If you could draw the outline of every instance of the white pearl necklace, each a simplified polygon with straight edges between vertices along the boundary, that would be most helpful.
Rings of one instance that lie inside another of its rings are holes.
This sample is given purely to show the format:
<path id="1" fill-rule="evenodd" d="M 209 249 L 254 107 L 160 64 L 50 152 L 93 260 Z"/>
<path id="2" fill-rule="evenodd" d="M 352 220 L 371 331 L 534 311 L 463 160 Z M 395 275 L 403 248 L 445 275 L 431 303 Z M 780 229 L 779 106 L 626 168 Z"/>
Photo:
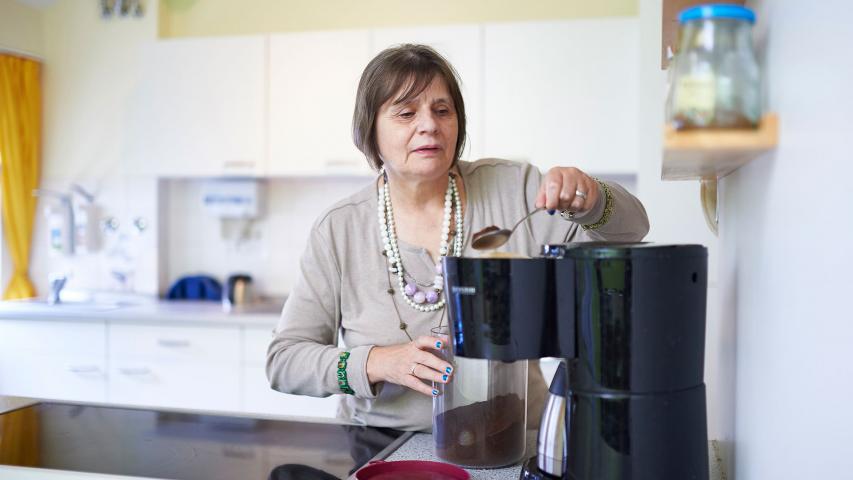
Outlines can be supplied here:
<path id="1" fill-rule="evenodd" d="M 431 312 L 441 309 L 445 304 L 445 299 L 438 300 L 434 303 L 424 303 L 424 297 L 416 299 L 416 295 L 407 295 L 404 270 L 399 251 L 392 205 L 387 177 L 382 171 L 385 181 L 384 187 L 379 190 L 378 201 L 378 218 L 383 246 L 390 265 L 389 271 L 397 275 L 399 291 L 404 300 L 413 308 L 422 312 Z M 453 244 L 452 256 L 460 256 L 462 252 L 463 226 L 463 220 L 460 197 L 453 174 L 449 174 L 448 187 L 445 195 L 444 214 L 440 247 L 440 256 L 448 256 L 451 213 L 453 209 L 456 229 L 456 233 Z M 436 276 L 432 286 L 437 296 L 443 289 L 443 277 L 440 271 L 441 265 L 439 262 L 436 266 Z"/>

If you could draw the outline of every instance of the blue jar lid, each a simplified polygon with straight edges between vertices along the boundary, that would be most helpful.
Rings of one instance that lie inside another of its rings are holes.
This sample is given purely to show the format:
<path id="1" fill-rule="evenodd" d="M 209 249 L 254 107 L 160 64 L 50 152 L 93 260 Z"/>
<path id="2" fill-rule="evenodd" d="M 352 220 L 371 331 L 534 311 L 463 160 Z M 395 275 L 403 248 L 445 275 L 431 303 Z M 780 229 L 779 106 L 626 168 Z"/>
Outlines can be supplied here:
<path id="1" fill-rule="evenodd" d="M 692 7 L 684 10 L 680 13 L 678 18 L 680 23 L 685 23 L 692 20 L 703 19 L 713 19 L 722 18 L 744 20 L 752 24 L 755 22 L 755 13 L 750 9 L 739 5 L 727 4 L 709 4 Z"/>

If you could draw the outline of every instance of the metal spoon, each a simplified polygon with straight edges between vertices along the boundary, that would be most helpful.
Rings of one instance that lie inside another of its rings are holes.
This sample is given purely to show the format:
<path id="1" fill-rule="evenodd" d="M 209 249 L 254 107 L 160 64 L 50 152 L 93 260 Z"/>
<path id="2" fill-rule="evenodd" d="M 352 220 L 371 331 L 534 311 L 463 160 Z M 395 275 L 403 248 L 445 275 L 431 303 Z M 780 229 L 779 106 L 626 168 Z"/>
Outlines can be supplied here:
<path id="1" fill-rule="evenodd" d="M 510 230 L 506 229 L 502 229 L 496 226 L 492 226 L 486 227 L 475 233 L 472 237 L 472 248 L 479 250 L 488 250 L 498 248 L 506 243 L 512 234 L 521 223 L 532 215 L 544 209 L 543 206 L 532 211 L 526 215 L 513 226 Z"/>

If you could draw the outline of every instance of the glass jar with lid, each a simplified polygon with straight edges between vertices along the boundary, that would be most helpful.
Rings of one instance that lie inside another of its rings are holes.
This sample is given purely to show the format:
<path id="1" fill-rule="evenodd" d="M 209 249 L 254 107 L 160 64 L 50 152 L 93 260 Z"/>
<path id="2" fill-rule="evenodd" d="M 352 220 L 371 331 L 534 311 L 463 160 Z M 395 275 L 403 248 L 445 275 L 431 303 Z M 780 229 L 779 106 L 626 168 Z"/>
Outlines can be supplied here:
<path id="1" fill-rule="evenodd" d="M 761 117 L 760 73 L 752 42 L 752 26 L 755 21 L 755 16 L 751 9 L 736 5 L 713 4 L 688 8 L 679 14 L 680 32 L 679 49 L 670 68 L 673 69 L 667 108 L 667 120 L 675 129 L 710 128 L 756 128 Z"/>

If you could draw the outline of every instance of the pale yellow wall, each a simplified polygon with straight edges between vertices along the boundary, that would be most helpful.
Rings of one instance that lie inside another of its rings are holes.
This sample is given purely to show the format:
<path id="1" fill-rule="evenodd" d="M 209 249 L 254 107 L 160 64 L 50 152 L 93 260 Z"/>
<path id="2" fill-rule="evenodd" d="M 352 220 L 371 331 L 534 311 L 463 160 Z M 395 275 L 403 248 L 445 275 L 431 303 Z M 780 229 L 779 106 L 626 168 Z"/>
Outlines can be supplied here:
<path id="1" fill-rule="evenodd" d="M 102 19 L 96 1 L 58 0 L 55 4 L 43 10 L 45 31 L 44 42 L 45 69 L 44 74 L 44 120 L 45 132 L 44 153 L 45 175 L 52 176 L 60 173 L 74 177 L 82 176 L 94 171 L 100 176 L 116 173 L 114 168 L 121 156 L 122 141 L 130 132 L 126 131 L 124 118 L 129 96 L 138 83 L 140 76 L 140 47 L 146 42 L 155 41 L 157 28 L 156 1 L 151 12 L 140 18 L 133 17 Z"/>
<path id="2" fill-rule="evenodd" d="M 0 51 L 8 49 L 40 57 L 43 53 L 43 24 L 41 12 L 37 9 L 25 6 L 13 0 L 0 0 Z"/>
<path id="3" fill-rule="evenodd" d="M 619 16 L 637 16 L 637 0 L 433 0 L 429 2 L 414 2 L 408 0 L 160 0 L 159 36 L 164 37 L 207 36 L 289 31 L 338 29 L 511 21 Z"/>

